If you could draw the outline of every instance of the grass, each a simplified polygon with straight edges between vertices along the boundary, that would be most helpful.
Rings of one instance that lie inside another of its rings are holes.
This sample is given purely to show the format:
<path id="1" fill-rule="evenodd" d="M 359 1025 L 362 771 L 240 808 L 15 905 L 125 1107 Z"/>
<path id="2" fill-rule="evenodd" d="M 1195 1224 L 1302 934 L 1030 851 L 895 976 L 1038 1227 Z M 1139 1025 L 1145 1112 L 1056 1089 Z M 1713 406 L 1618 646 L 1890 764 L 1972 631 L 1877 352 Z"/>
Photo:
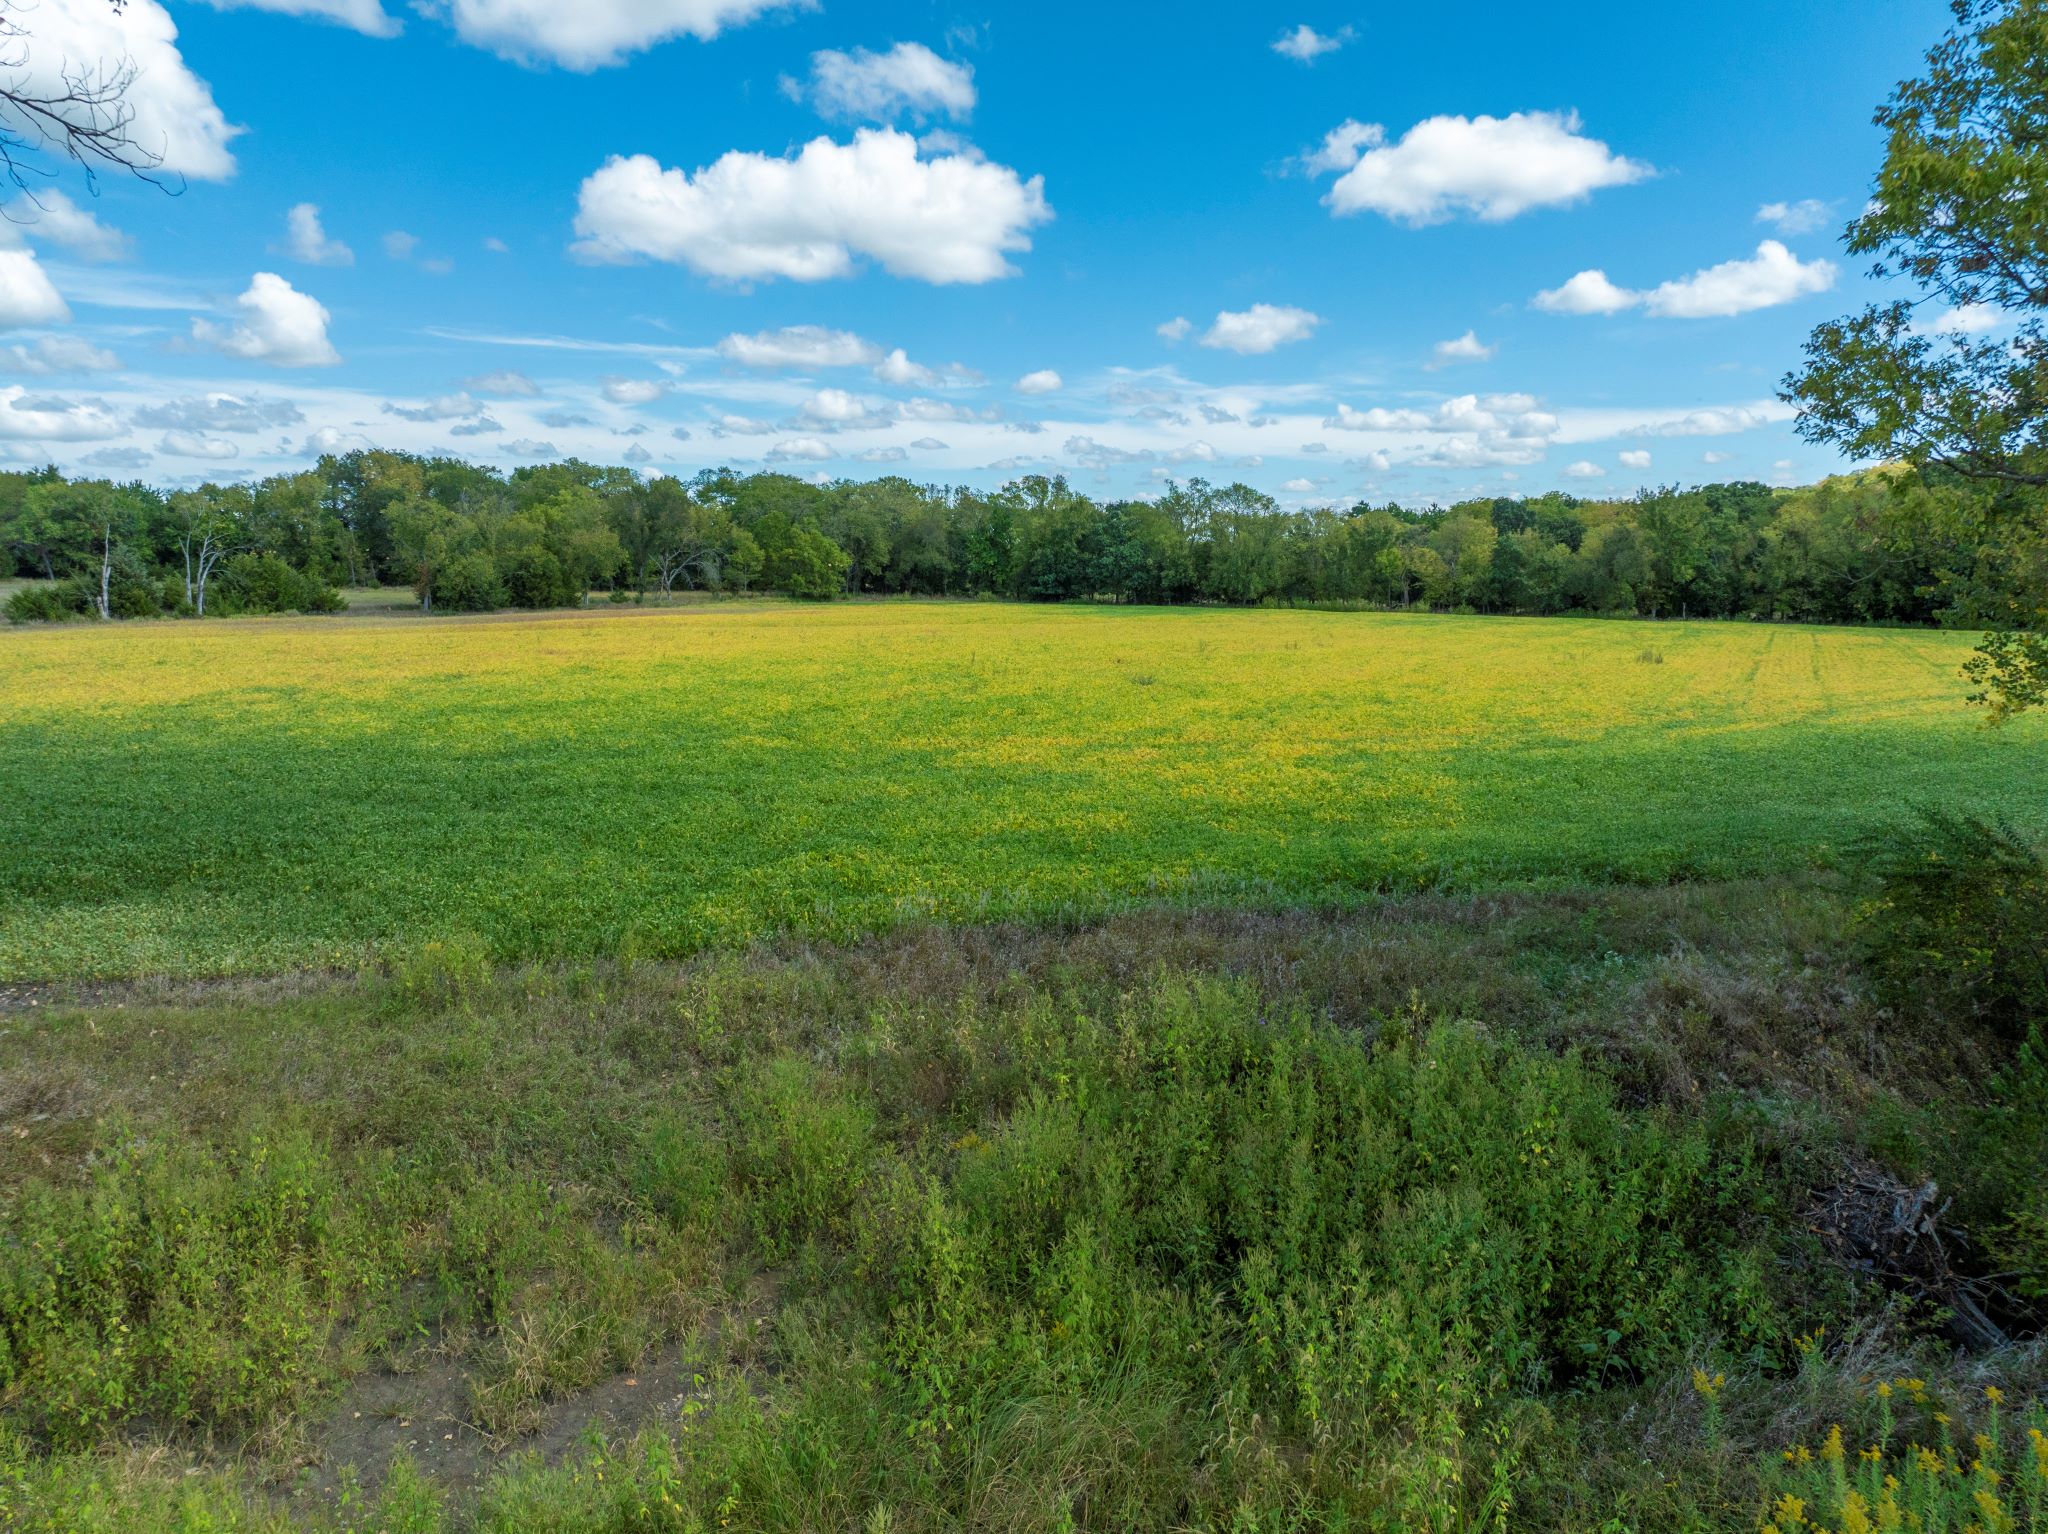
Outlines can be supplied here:
<path id="1" fill-rule="evenodd" d="M 74 627 L 0 634 L 0 977 L 230 974 L 356 962 L 434 939 L 478 941 L 493 960 L 616 953 L 679 955 L 792 930 L 838 939 L 907 922 L 1072 917 L 1150 903 L 1256 906 L 1354 902 L 1376 890 L 1742 877 L 1828 862 L 1847 841 L 1917 798 L 2009 815 L 2029 831 L 2048 825 L 2042 720 L 1990 732 L 1956 699 L 1967 637 L 1940 633 L 1343 614 L 889 604 L 449 620 L 267 621 Z"/>
<path id="2" fill-rule="evenodd" d="M 1605 1530 L 1612 1534 L 1753 1530 L 1787 1492 L 1822 1510 L 1825 1475 L 1777 1457 L 1845 1420 L 1859 1446 L 1881 1430 L 1867 1379 L 1911 1376 L 1964 1444 L 2002 1388 L 2011 1479 L 2048 1360 L 2037 1348 L 1959 1360 L 1910 1312 L 1817 1259 L 1799 1216 L 1809 1189 L 1873 1153 L 1861 1126 L 1881 1116 L 1951 1188 L 1967 1178 L 1983 1113 L 1968 1085 L 1990 1044 L 1965 1025 L 1920 1042 L 1863 996 L 1835 895 L 1809 882 L 1409 899 L 1347 914 L 1138 912 L 1076 929 L 920 927 L 838 948 L 798 941 L 676 965 L 613 962 L 492 969 L 475 948 L 425 948 L 385 974 L 105 986 L 10 997 L 0 1069 L 0 1524 L 31 1529 L 460 1531 L 1111 1529 Z"/>

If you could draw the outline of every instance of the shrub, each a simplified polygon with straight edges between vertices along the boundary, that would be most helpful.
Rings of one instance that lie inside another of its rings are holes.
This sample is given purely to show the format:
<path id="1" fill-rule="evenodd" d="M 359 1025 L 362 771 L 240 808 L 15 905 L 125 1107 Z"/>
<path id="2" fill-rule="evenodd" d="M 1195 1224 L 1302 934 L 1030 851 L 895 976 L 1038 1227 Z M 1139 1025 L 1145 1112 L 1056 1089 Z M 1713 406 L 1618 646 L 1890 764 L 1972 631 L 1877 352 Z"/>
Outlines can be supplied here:
<path id="1" fill-rule="evenodd" d="M 1858 848 L 1873 889 L 1858 912 L 1864 950 L 1884 993 L 1899 1006 L 1983 1020 L 2016 1042 L 2031 1022 L 2048 1016 L 2048 861 L 2006 821 L 1990 822 L 1962 813 L 1922 808 L 1915 823 L 1866 839 Z"/>
<path id="2" fill-rule="evenodd" d="M 207 595 L 207 613 L 221 616 L 291 612 L 328 613 L 342 611 L 346 604 L 340 593 L 316 577 L 297 570 L 275 553 L 244 554 L 226 561 L 210 584 Z"/>
<path id="3" fill-rule="evenodd" d="M 823 600 L 840 595 L 852 560 L 844 549 L 814 528 L 803 526 L 795 528 L 768 554 L 764 575 L 771 588 L 798 599 Z"/>
<path id="4" fill-rule="evenodd" d="M 454 612 L 485 612 L 502 608 L 507 603 L 507 591 L 494 562 L 484 553 L 473 553 L 456 558 L 440 573 L 433 586 L 432 601 L 435 610 Z"/>
<path id="5" fill-rule="evenodd" d="M 9 596 L 5 609 L 8 620 L 17 623 L 42 622 L 59 622 L 86 615 L 92 610 L 83 601 L 84 593 L 77 583 L 40 581 L 23 585 Z"/>
<path id="6" fill-rule="evenodd" d="M 497 565 L 509 606 L 534 609 L 578 605 L 579 594 L 569 574 L 555 555 L 543 547 L 532 546 L 513 551 L 501 557 Z"/>

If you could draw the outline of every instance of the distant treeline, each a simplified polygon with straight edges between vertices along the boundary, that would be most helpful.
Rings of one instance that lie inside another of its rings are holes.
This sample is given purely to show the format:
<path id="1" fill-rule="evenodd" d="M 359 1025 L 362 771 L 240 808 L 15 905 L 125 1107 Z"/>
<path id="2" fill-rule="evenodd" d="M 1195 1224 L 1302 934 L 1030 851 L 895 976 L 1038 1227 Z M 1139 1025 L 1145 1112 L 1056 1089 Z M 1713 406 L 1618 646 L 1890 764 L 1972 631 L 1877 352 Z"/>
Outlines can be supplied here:
<path id="1" fill-rule="evenodd" d="M 899 477 L 819 485 L 785 474 L 708 470 L 687 481 L 571 461 L 502 473 L 457 460 L 368 451 L 324 458 L 309 472 L 173 492 L 40 472 L 0 473 L 0 572 L 47 579 L 18 589 L 7 608 L 19 620 L 335 609 L 340 586 L 408 585 L 432 612 L 551 607 L 686 589 L 772 591 L 815 600 L 859 592 L 1245 605 L 1322 603 L 1540 614 L 1572 612 L 1847 622 L 1967 622 L 2009 598 L 2008 561 L 1967 494 L 1882 470 L 1788 491 L 1745 482 L 1645 491 L 1627 499 L 1487 498 L 1419 510 L 1390 505 L 1290 511 L 1246 485 L 1170 484 L 1157 499 L 1096 502 L 1055 477 L 1026 476 L 993 492 L 920 485 Z"/>

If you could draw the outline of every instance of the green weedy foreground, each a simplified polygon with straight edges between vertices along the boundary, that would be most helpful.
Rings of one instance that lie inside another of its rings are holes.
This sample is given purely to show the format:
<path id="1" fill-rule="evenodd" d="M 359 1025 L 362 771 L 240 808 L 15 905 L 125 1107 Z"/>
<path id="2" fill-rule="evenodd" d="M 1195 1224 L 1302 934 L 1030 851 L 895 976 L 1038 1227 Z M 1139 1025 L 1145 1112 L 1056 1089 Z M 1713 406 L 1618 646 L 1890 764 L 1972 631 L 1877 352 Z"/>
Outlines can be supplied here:
<path id="1" fill-rule="evenodd" d="M 1992 732 L 1958 698 L 1969 636 L 1929 632 L 1285 612 L 902 604 L 435 622 L 265 621 L 0 633 L 0 978 L 254 971 L 358 960 L 371 951 L 470 934 L 500 958 L 616 952 L 674 954 L 790 929 L 838 937 L 903 922 L 1096 911 L 1143 901 L 1254 904 L 1350 900 L 1371 889 L 1735 876 L 1812 863 L 1916 799 L 2011 815 L 2024 827 L 2048 826 L 2048 724 L 2031 718 Z"/>

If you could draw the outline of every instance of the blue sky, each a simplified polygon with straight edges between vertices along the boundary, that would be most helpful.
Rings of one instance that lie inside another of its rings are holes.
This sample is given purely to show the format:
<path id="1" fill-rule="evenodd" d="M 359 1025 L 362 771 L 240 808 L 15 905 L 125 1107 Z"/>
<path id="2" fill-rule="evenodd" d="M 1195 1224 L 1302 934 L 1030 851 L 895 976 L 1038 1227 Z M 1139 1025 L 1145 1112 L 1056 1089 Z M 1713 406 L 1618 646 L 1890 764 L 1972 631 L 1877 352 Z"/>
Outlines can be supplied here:
<path id="1" fill-rule="evenodd" d="M 177 483 L 305 467 L 321 449 L 372 444 L 517 464 L 568 454 L 684 475 L 715 464 L 990 485 L 1024 471 L 1062 471 L 1096 495 L 1154 492 L 1168 476 L 1245 480 L 1291 505 L 1566 488 L 1588 495 L 1724 477 L 1806 482 L 1842 465 L 1796 440 L 1774 390 L 1810 327 L 1874 291 L 1838 235 L 1862 203 L 1882 147 L 1869 114 L 1947 23 L 1941 0 L 1645 5 L 1264 8 L 662 0 L 456 0 L 415 9 L 373 0 L 257 0 L 228 4 L 40 0 L 18 9 L 30 75 L 97 51 L 134 60 L 136 135 L 186 171 L 183 194 L 60 172 L 0 230 L 0 458 Z"/>

